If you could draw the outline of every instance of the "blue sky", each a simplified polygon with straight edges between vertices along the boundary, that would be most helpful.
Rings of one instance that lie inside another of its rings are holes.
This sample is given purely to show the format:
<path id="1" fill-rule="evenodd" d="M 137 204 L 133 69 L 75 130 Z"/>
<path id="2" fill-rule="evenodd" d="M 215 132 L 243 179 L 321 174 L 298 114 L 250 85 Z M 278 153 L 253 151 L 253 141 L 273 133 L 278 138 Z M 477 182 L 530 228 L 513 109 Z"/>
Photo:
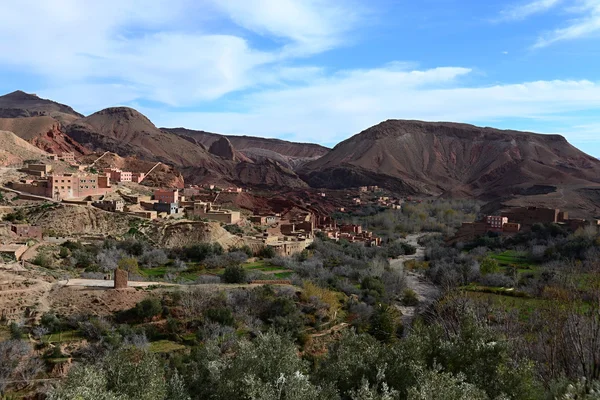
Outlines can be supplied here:
<path id="1" fill-rule="evenodd" d="M 134 107 L 149 117 L 157 126 L 179 126 L 231 134 L 246 134 L 331 145 L 388 118 L 458 121 L 493 127 L 563 134 L 569 141 L 590 154 L 600 157 L 600 0 L 370 0 L 103 0 L 23 0 L 3 3 L 0 24 L 0 92 L 23 90 L 65 103 L 86 115 L 117 104 Z"/>

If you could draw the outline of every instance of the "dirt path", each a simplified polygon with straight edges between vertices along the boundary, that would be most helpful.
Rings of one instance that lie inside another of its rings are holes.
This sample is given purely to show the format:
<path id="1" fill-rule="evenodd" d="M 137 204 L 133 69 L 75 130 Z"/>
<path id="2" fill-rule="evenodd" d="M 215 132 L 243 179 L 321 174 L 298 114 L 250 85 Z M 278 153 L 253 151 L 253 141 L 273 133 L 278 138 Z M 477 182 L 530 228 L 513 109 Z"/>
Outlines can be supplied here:
<path id="1" fill-rule="evenodd" d="M 409 328 L 416 314 L 434 302 L 440 296 L 440 290 L 420 275 L 411 271 L 404 270 L 404 262 L 411 260 L 423 260 L 425 252 L 425 248 L 417 243 L 419 239 L 427 234 L 415 234 L 407 236 L 405 241 L 416 247 L 418 251 L 413 255 L 404 255 L 390 261 L 390 266 L 404 273 L 407 288 L 413 290 L 417 294 L 419 301 L 418 306 L 405 306 L 399 303 L 395 306 L 402 312 L 402 322 L 405 327 Z"/>

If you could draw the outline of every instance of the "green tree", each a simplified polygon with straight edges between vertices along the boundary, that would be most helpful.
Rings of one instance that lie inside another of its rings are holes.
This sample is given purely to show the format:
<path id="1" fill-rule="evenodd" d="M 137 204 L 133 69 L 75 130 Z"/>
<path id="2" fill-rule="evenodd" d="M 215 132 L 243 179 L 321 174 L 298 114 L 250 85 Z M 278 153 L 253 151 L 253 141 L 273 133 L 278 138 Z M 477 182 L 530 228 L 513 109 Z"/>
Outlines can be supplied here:
<path id="1" fill-rule="evenodd" d="M 369 333 L 375 337 L 378 340 L 389 343 L 396 339 L 397 327 L 399 323 L 399 316 L 397 310 L 391 306 L 380 304 L 376 308 L 370 319 L 370 326 Z"/>
<path id="2" fill-rule="evenodd" d="M 156 316 L 160 315 L 162 312 L 162 305 L 160 300 L 156 298 L 148 298 L 136 304 L 134 310 L 137 317 L 142 320 L 147 320 L 151 319 Z"/>
<path id="3" fill-rule="evenodd" d="M 484 275 L 493 273 L 497 273 L 499 271 L 500 267 L 497 261 L 494 259 L 490 257 L 486 257 L 481 261 L 480 268 L 480 272 Z"/>
<path id="4" fill-rule="evenodd" d="M 124 257 L 119 260 L 118 264 L 118 268 L 126 271 L 130 274 L 139 274 L 139 267 L 138 262 L 136 258 Z"/>
<path id="5" fill-rule="evenodd" d="M 227 283 L 233 284 L 246 283 L 247 281 L 246 272 L 241 266 L 237 265 L 229 265 L 225 270 L 222 276 L 223 281 Z"/>
<path id="6" fill-rule="evenodd" d="M 449 373 L 445 373 L 434 370 L 429 370 L 421 373 L 417 380 L 418 384 L 408 390 L 408 400 L 485 400 L 489 399 L 486 393 L 472 384 L 465 382 L 465 377 L 462 375 L 455 376 Z"/>

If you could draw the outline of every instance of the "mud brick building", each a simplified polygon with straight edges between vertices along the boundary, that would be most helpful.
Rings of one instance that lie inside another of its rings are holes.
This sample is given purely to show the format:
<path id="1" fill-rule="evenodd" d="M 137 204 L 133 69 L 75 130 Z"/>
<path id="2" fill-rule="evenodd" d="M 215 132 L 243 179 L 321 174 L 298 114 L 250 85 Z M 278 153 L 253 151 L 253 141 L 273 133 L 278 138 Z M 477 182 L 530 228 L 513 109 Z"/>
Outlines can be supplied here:
<path id="1" fill-rule="evenodd" d="M 114 289 L 123 289 L 128 287 L 128 272 L 124 270 L 120 269 L 116 269 L 114 273 Z"/>

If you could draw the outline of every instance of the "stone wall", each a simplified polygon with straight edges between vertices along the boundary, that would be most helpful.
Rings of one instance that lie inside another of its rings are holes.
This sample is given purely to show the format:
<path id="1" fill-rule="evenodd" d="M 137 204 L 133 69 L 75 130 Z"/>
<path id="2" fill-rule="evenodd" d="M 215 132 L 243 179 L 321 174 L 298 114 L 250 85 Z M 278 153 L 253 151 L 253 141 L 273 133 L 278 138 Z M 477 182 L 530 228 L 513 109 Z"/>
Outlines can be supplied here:
<path id="1" fill-rule="evenodd" d="M 128 272 L 120 269 L 116 269 L 114 275 L 114 288 L 116 289 L 120 289 L 127 288 L 128 286 Z"/>

